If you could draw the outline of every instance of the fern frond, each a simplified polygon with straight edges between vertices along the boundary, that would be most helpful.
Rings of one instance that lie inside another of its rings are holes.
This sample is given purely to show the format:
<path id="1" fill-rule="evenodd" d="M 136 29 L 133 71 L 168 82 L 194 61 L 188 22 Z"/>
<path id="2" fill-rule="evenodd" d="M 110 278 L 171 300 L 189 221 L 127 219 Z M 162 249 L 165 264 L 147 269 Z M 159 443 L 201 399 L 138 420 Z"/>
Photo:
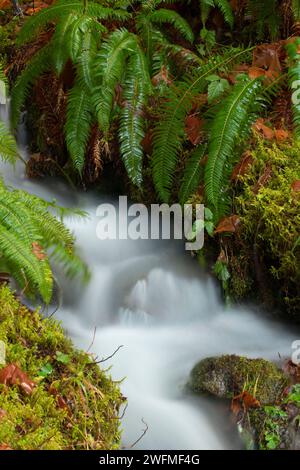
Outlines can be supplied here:
<path id="1" fill-rule="evenodd" d="M 214 2 L 215 6 L 219 8 L 223 15 L 224 19 L 228 24 L 231 28 L 232 27 L 234 22 L 234 18 L 232 8 L 228 0 L 214 0 Z"/>
<path id="2" fill-rule="evenodd" d="M 142 141 L 145 134 L 144 129 L 143 108 L 146 102 L 146 96 L 144 82 L 139 76 L 137 72 L 139 69 L 139 59 L 137 55 L 133 55 L 130 59 L 124 83 L 124 90 L 123 92 L 124 102 L 120 117 L 119 136 L 121 152 L 122 158 L 129 177 L 134 184 L 141 188 L 142 180 L 142 175 L 143 153 Z"/>
<path id="3" fill-rule="evenodd" d="M 185 37 L 189 42 L 193 43 L 194 39 L 194 35 L 192 30 L 187 21 L 180 15 L 176 12 L 172 10 L 164 9 L 163 8 L 153 12 L 148 15 L 150 22 L 161 25 L 168 24 L 172 24 L 174 28 L 178 30 L 184 38 Z"/>
<path id="4" fill-rule="evenodd" d="M 159 111 L 160 119 L 155 129 L 153 143 L 153 152 L 152 163 L 154 183 L 159 196 L 164 202 L 168 202 L 173 182 L 174 172 L 183 143 L 185 136 L 185 119 L 192 106 L 194 96 L 199 93 L 203 93 L 208 83 L 206 78 L 220 70 L 224 71 L 230 64 L 238 62 L 244 55 L 248 54 L 249 50 L 238 50 L 225 52 L 223 56 L 212 57 L 206 64 L 197 69 L 197 73 L 195 77 L 187 76 L 185 82 L 178 82 L 170 89 L 166 91 L 167 96 Z"/>
<path id="5" fill-rule="evenodd" d="M 204 144 L 197 147 L 189 158 L 183 176 L 183 178 L 179 194 L 179 202 L 183 205 L 187 202 L 189 198 L 196 190 L 199 185 L 200 180 L 204 173 L 203 159 L 207 150 L 207 146 L 208 145 Z"/>
<path id="6" fill-rule="evenodd" d="M 14 138 L 7 128 L 5 124 L 4 123 L 0 121 L 0 156 L 4 161 L 8 161 L 14 164 L 15 163 L 17 158 L 18 158 L 18 152 L 16 142 Z"/>
<path id="7" fill-rule="evenodd" d="M 254 108 L 258 105 L 257 99 L 262 92 L 262 84 L 260 79 L 251 80 L 244 76 L 234 87 L 228 97 L 224 100 L 219 109 L 212 124 L 208 152 L 208 159 L 205 170 L 205 181 L 206 197 L 209 205 L 217 221 L 223 214 L 226 203 L 224 191 L 226 187 L 228 172 L 233 163 L 235 146 L 243 129 L 247 125 L 249 129 L 254 119 L 252 112 Z"/>
<path id="8" fill-rule="evenodd" d="M 252 18 L 252 20 L 256 27 L 257 39 L 261 40 L 264 39 L 266 31 L 269 30 L 270 35 L 272 40 L 274 40 L 278 37 L 280 25 L 280 10 L 279 5 L 277 0 L 266 0 L 262 3 L 261 0 L 248 0 L 247 5 L 247 9 L 248 13 Z"/>
<path id="9" fill-rule="evenodd" d="M 51 66 L 51 52 L 52 54 L 51 43 L 39 51 L 28 64 L 16 81 L 12 91 L 11 110 L 11 119 L 13 128 L 16 128 L 19 120 L 20 113 L 32 86 L 38 77 L 43 73 L 48 70 Z"/>
<path id="10" fill-rule="evenodd" d="M 67 37 L 68 31 L 72 24 L 76 22 L 78 16 L 70 14 L 64 17 L 63 17 L 56 27 L 56 29 L 51 41 L 52 47 L 52 53 L 51 55 L 52 65 L 57 76 L 61 74 L 64 68 L 70 54 L 69 53 L 67 45 Z"/>
<path id="11" fill-rule="evenodd" d="M 69 152 L 74 166 L 81 175 L 83 169 L 85 158 L 85 153 L 93 118 L 91 111 L 92 107 L 90 98 L 86 90 L 77 85 L 75 85 L 69 93 L 67 107 L 67 116 L 65 126 L 65 135 L 67 146 Z"/>
<path id="12" fill-rule="evenodd" d="M 99 20 L 105 20 L 109 19 L 124 20 L 130 16 L 125 10 L 104 7 L 97 3 L 89 2 L 85 9 L 83 2 L 71 0 L 59 0 L 47 8 L 42 9 L 36 15 L 32 16 L 26 21 L 17 38 L 17 44 L 20 45 L 31 40 L 50 22 L 61 20 L 65 16 L 73 13 L 84 14 Z"/>
<path id="13" fill-rule="evenodd" d="M 293 15 L 293 17 L 295 22 L 299 22 L 300 20 L 300 0 L 292 0 L 291 4 Z"/>
<path id="14" fill-rule="evenodd" d="M 113 105 L 113 101 L 115 94 L 115 88 L 117 84 L 121 79 L 124 69 L 125 61 L 129 54 L 134 51 L 137 46 L 136 39 L 134 35 L 125 29 L 119 29 L 112 33 L 102 44 L 99 52 L 95 58 L 95 63 L 94 76 L 98 86 L 94 90 L 92 97 L 93 104 L 97 113 L 99 126 L 107 140 L 110 126 L 110 118 Z"/>

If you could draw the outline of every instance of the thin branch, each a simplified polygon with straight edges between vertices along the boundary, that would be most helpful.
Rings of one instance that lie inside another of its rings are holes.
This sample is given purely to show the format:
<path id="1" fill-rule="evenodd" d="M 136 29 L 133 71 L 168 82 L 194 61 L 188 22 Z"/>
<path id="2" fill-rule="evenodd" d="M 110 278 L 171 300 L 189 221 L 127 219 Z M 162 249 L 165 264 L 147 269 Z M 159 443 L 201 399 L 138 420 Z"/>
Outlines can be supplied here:
<path id="1" fill-rule="evenodd" d="M 92 339 L 92 341 L 89 346 L 87 350 L 86 349 L 86 353 L 90 353 L 89 352 L 93 345 L 95 340 L 97 329 L 97 328 L 95 325 Z"/>
<path id="2" fill-rule="evenodd" d="M 131 449 L 137 445 L 145 435 L 147 432 L 149 428 L 148 424 L 145 422 L 143 418 L 141 420 L 144 425 L 146 426 L 144 430 L 143 429 L 141 436 L 128 448 Z"/>
<path id="3" fill-rule="evenodd" d="M 105 362 L 110 359 L 114 357 L 123 346 L 124 348 L 124 345 L 120 345 L 111 355 L 98 361 L 94 361 L 87 364 L 87 366 L 89 366 L 99 364 Z"/>

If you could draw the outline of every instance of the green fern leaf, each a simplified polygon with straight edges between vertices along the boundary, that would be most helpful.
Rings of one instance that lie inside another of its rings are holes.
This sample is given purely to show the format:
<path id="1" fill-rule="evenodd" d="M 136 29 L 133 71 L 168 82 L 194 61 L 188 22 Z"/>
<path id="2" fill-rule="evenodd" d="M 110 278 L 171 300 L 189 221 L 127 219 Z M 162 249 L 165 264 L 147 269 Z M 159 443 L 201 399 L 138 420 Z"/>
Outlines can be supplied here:
<path id="1" fill-rule="evenodd" d="M 204 144 L 197 147 L 190 157 L 188 161 L 183 175 L 183 179 L 180 190 L 179 195 L 179 200 L 182 205 L 186 203 L 191 195 L 195 192 L 199 184 L 201 177 L 204 173 L 203 159 L 207 149 L 207 145 Z"/>
<path id="2" fill-rule="evenodd" d="M 67 147 L 71 157 L 74 166 L 81 175 L 84 165 L 86 147 L 90 133 L 93 117 L 91 113 L 91 109 L 92 107 L 90 98 L 85 89 L 83 89 L 79 86 L 75 85 L 69 93 L 67 107 L 67 116 L 65 126 L 65 132 Z"/>
<path id="3" fill-rule="evenodd" d="M 222 103 L 212 123 L 208 152 L 208 161 L 205 170 L 205 181 L 206 197 L 210 208 L 214 214 L 217 221 L 223 214 L 226 203 L 224 191 L 228 182 L 228 173 L 234 160 L 234 152 L 235 146 L 245 126 L 249 129 L 255 118 L 252 113 L 253 108 L 258 107 L 258 98 L 262 93 L 262 85 L 260 79 L 251 80 L 244 76 L 234 87 L 229 95 Z"/>
<path id="4" fill-rule="evenodd" d="M 172 24 L 182 35 L 184 37 L 191 43 L 194 41 L 194 36 L 193 32 L 191 28 L 185 19 L 176 12 L 171 10 L 165 9 L 160 9 L 149 14 L 148 18 L 149 18 L 150 22 L 155 23 L 160 25 L 164 25 L 165 23 Z"/>

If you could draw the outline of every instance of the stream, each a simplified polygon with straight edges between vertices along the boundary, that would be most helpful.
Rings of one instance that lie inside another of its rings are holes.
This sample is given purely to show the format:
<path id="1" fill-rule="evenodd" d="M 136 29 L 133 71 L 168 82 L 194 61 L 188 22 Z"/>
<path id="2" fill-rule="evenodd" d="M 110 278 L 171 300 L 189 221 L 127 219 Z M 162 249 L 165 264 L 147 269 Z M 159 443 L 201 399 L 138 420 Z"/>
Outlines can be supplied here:
<path id="1" fill-rule="evenodd" d="M 230 421 L 227 407 L 204 398 L 194 396 L 187 391 L 186 386 L 190 371 L 197 361 L 208 356 L 232 353 L 275 360 L 292 355 L 291 344 L 297 338 L 287 328 L 268 319 L 260 312 L 252 312 L 244 308 L 224 309 L 217 286 L 203 273 L 197 263 L 184 250 L 184 244 L 178 241 L 153 240 L 112 240 L 100 241 L 96 236 L 96 207 L 103 202 L 118 202 L 99 195 L 73 193 L 61 180 L 37 183 L 28 180 L 23 176 L 24 168 L 20 162 L 14 171 L 9 165 L 1 163 L 1 172 L 7 183 L 49 199 L 55 198 L 60 204 L 87 210 L 90 216 L 87 220 L 70 219 L 66 222 L 75 233 L 79 250 L 92 272 L 91 282 L 85 287 L 76 282 L 60 279 L 64 297 L 62 306 L 56 314 L 77 347 L 93 352 L 100 360 L 114 355 L 101 366 L 109 369 L 113 379 L 120 381 L 123 394 L 128 398 L 128 406 L 122 421 L 124 448 L 129 448 L 141 435 L 147 424 L 148 430 L 134 449 L 239 449 L 241 444 L 234 428 Z M 24 145 L 24 131 L 19 136 L 20 145 Z"/>

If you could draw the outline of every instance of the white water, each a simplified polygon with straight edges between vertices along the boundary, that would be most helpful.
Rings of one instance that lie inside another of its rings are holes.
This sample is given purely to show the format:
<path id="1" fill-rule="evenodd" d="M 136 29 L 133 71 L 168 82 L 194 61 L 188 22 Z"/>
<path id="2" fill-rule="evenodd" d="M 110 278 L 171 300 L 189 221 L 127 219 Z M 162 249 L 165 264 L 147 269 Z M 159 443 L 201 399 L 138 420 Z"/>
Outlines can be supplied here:
<path id="1" fill-rule="evenodd" d="M 91 195 L 79 196 L 67 190 L 64 184 L 57 181 L 45 187 L 45 183 L 35 184 L 22 177 L 22 168 L 18 164 L 16 174 L 6 165 L 2 165 L 1 170 L 6 182 L 48 198 L 56 197 L 60 203 L 77 206 L 89 211 L 91 220 L 84 222 L 69 221 L 69 225 L 75 232 L 81 252 L 92 270 L 92 280 L 85 289 L 80 284 L 64 282 L 64 305 L 57 314 L 78 347 L 87 350 L 92 340 L 95 327 L 98 327 L 91 350 L 101 359 L 110 356 L 119 346 L 124 345 L 110 360 L 104 363 L 105 367 L 111 366 L 111 374 L 116 381 L 125 378 L 121 385 L 123 393 L 128 399 L 128 405 L 123 422 L 123 445 L 127 448 L 139 437 L 144 426 L 142 417 L 150 429 L 135 448 L 148 449 L 217 449 L 238 448 L 240 445 L 224 408 L 203 398 L 193 397 L 185 388 L 189 373 L 194 364 L 203 357 L 228 353 L 242 354 L 251 357 L 262 357 L 277 360 L 279 353 L 282 357 L 291 355 L 291 342 L 297 338 L 282 326 L 263 319 L 263 314 L 257 315 L 242 309 L 224 310 L 212 281 L 204 277 L 197 266 L 183 250 L 180 243 L 160 241 L 99 241 L 96 237 L 95 207 L 104 200 Z"/>

